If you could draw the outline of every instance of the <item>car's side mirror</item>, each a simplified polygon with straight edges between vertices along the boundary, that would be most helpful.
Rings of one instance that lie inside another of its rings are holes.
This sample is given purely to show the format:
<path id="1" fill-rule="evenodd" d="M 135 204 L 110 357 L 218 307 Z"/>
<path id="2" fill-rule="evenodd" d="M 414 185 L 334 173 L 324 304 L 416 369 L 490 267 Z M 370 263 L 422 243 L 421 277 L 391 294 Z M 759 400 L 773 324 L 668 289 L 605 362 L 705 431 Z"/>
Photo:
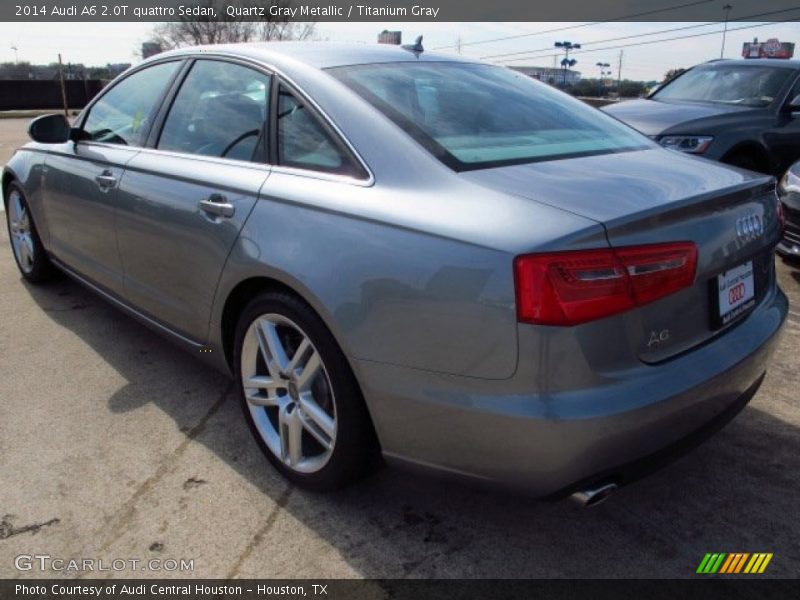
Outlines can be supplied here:
<path id="1" fill-rule="evenodd" d="M 798 94 L 785 105 L 784 109 L 788 112 L 800 112 L 800 94 Z"/>
<path id="2" fill-rule="evenodd" d="M 68 142 L 71 138 L 72 127 L 67 118 L 62 114 L 51 114 L 38 117 L 32 120 L 28 128 L 28 134 L 34 141 L 47 144 L 54 144 Z"/>

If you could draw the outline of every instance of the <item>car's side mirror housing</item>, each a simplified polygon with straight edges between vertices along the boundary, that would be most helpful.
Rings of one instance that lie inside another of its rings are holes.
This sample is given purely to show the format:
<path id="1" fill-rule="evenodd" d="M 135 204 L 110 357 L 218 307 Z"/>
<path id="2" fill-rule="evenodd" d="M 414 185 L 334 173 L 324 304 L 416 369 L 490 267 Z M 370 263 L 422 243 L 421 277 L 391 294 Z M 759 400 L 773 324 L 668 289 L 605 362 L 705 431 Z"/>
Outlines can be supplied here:
<path id="1" fill-rule="evenodd" d="M 62 114 L 51 114 L 41 116 L 32 120 L 28 128 L 28 133 L 32 140 L 40 143 L 51 144 L 63 143 L 69 141 L 72 136 L 72 128 L 67 118 Z"/>

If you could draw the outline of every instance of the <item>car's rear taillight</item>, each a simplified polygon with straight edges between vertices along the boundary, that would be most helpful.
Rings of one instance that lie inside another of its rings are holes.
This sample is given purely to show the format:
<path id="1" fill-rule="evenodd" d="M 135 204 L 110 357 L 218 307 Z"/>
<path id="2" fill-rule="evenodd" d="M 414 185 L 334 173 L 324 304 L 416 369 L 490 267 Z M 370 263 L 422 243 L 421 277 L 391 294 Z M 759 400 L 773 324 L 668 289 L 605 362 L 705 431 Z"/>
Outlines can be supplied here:
<path id="1" fill-rule="evenodd" d="M 646 304 L 690 286 L 694 281 L 697 262 L 697 247 L 691 241 L 640 246 L 525 255 L 517 257 L 514 263 L 518 320 L 523 322 L 559 326 L 570 326 L 606 317 Z"/>

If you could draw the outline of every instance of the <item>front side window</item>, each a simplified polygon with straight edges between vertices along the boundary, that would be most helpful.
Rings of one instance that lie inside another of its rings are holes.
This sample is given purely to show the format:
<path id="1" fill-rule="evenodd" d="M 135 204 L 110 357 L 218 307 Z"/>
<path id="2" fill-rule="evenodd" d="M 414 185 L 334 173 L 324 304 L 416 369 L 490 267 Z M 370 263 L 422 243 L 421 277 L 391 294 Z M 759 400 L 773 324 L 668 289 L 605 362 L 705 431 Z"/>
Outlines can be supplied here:
<path id="1" fill-rule="evenodd" d="M 132 74 L 115 85 L 92 106 L 83 126 L 84 139 L 114 144 L 134 146 L 142 145 L 157 110 L 157 105 L 165 89 L 178 68 L 179 63 L 175 61 L 151 66 Z"/>
<path id="2" fill-rule="evenodd" d="M 765 107 L 771 104 L 789 78 L 793 71 L 787 68 L 758 65 L 727 65 L 723 62 L 694 68 L 668 83 L 651 96 L 651 100 L 666 101 L 685 101 L 706 102 L 758 107 Z"/>
<path id="3" fill-rule="evenodd" d="M 227 62 L 211 60 L 200 60 L 195 63 L 181 87 L 171 107 L 158 142 L 158 149 L 248 161 L 265 162 L 265 127 L 267 111 L 267 100 L 270 87 L 270 76 L 250 68 Z"/>
<path id="4" fill-rule="evenodd" d="M 475 169 L 585 155 L 610 153 L 652 147 L 652 143 L 639 133 L 596 110 L 529 77 L 506 68 L 488 65 L 439 62 L 399 62 L 331 68 L 329 72 L 372 104 L 407 132 L 436 157 L 455 170 Z"/>
<path id="5" fill-rule="evenodd" d="M 326 129 L 306 105 L 287 89 L 281 88 L 278 95 L 277 118 L 277 154 L 278 164 L 298 168 L 363 178 L 364 173 L 357 163 Z"/>

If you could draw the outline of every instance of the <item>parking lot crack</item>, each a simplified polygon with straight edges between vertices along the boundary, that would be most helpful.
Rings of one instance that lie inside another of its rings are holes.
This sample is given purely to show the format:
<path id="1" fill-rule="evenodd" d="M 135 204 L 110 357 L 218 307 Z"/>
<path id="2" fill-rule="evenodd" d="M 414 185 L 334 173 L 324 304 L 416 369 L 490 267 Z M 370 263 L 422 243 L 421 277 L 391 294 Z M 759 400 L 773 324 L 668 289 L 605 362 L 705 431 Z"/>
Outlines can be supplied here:
<path id="1" fill-rule="evenodd" d="M 228 579 L 233 579 L 238 575 L 242 566 L 262 541 L 264 537 L 276 522 L 281 510 L 286 506 L 294 488 L 290 485 L 277 499 L 275 505 L 267 516 L 265 522 L 253 536 L 249 542 L 237 558 L 226 577 Z"/>
<path id="2" fill-rule="evenodd" d="M 22 526 L 14 526 L 12 522 L 14 517 L 13 515 L 5 514 L 0 522 L 0 540 L 6 539 L 20 534 L 27 533 L 36 534 L 43 528 L 56 524 L 60 522 L 60 518 L 53 518 L 47 521 L 38 523 L 34 523 Z"/>
<path id="3" fill-rule="evenodd" d="M 191 444 L 205 429 L 209 421 L 221 408 L 234 387 L 235 383 L 231 382 L 199 421 L 187 431 L 184 439 L 161 463 L 154 473 L 139 485 L 137 489 L 112 518 L 111 533 L 108 540 L 102 545 L 101 550 L 106 550 L 126 532 L 136 512 L 136 505 L 143 496 L 153 489 L 160 480 L 173 469 L 177 461 L 185 452 Z"/>

